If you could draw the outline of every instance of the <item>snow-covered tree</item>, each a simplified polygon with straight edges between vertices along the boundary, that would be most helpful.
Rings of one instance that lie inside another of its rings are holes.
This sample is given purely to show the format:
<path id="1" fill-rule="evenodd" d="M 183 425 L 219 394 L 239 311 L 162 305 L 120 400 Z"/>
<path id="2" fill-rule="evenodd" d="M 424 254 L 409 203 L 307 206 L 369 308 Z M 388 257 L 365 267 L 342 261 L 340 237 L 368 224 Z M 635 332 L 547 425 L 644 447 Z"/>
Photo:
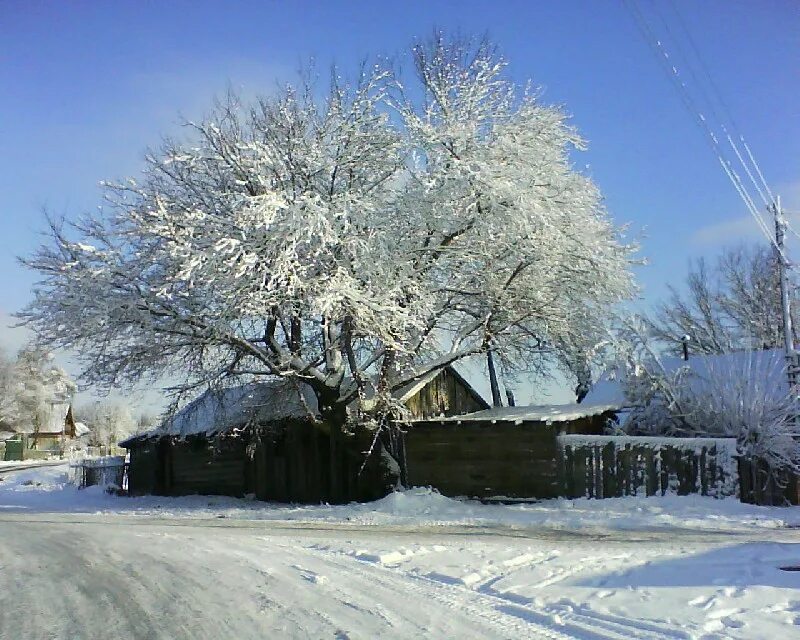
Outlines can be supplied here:
<path id="1" fill-rule="evenodd" d="M 32 346 L 28 346 L 20 351 L 13 362 L 4 356 L 0 362 L 0 423 L 12 431 L 29 433 L 43 431 L 60 430 L 63 418 L 62 411 L 70 402 L 77 387 L 64 370 L 53 363 L 53 356 L 48 352 Z"/>
<path id="2" fill-rule="evenodd" d="M 348 85 L 335 74 L 323 100 L 313 86 L 289 87 L 246 108 L 230 97 L 205 121 L 190 125 L 194 135 L 185 143 L 170 141 L 147 157 L 143 180 L 108 186 L 109 215 L 86 219 L 68 231 L 53 223 L 52 241 L 25 262 L 43 276 L 33 302 L 21 316 L 45 344 L 83 354 L 86 382 L 113 385 L 167 373 L 185 378 L 184 391 L 234 377 L 285 376 L 312 387 L 324 417 L 338 434 L 348 421 L 348 405 L 364 420 L 391 409 L 391 392 L 435 369 L 489 348 L 510 369 L 537 367 L 544 361 L 565 362 L 604 335 L 612 306 L 633 292 L 629 265 L 632 251 L 606 213 L 598 187 L 571 166 L 570 154 L 585 147 L 562 109 L 542 104 L 534 93 L 519 90 L 506 76 L 506 64 L 488 43 L 473 44 L 436 37 L 413 48 L 417 85 L 407 90 L 386 68 L 365 66 L 356 82 Z M 364 402 L 369 379 L 379 401 Z"/>
<path id="3" fill-rule="evenodd" d="M 13 399 L 13 362 L 3 350 L 0 350 L 0 431 L 11 432 L 15 416 L 15 405 Z"/>

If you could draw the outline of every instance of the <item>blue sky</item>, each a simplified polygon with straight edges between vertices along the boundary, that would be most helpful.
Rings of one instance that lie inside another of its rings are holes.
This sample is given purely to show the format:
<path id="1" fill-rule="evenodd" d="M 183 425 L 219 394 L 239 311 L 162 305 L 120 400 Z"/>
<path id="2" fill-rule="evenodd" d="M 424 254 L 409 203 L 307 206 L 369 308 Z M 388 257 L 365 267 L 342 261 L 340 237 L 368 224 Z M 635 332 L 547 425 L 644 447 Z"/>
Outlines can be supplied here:
<path id="1" fill-rule="evenodd" d="M 544 88 L 543 101 L 563 104 L 591 147 L 576 157 L 576 165 L 587 168 L 604 192 L 612 217 L 641 235 L 642 254 L 651 264 L 638 270 L 645 305 L 663 297 L 666 283 L 682 281 L 690 257 L 714 255 L 723 245 L 758 238 L 757 229 L 637 28 L 630 13 L 617 0 L 454 2 L 201 2 L 46 2 L 6 0 L 0 3 L 0 302 L 0 325 L 29 300 L 34 276 L 17 265 L 14 257 L 34 250 L 43 226 L 42 207 L 72 217 L 99 204 L 98 181 L 136 173 L 146 146 L 157 144 L 162 133 L 176 133 L 179 114 L 198 118 L 229 84 L 249 95 L 271 90 L 277 79 L 289 81 L 300 64 L 312 56 L 322 68 L 333 62 L 352 69 L 365 55 L 402 53 L 415 38 L 438 28 L 470 34 L 488 33 L 509 60 L 511 74 L 522 83 L 528 79 Z M 800 4 L 794 0 L 675 1 L 718 87 L 774 189 L 783 194 L 787 208 L 800 211 Z M 674 17 L 664 27 L 649 0 L 637 2 L 664 39 L 680 31 Z M 20 331 L 0 327 L 0 346 L 15 348 L 24 337 Z M 661 15 L 672 17 L 667 1 L 656 5 Z"/>

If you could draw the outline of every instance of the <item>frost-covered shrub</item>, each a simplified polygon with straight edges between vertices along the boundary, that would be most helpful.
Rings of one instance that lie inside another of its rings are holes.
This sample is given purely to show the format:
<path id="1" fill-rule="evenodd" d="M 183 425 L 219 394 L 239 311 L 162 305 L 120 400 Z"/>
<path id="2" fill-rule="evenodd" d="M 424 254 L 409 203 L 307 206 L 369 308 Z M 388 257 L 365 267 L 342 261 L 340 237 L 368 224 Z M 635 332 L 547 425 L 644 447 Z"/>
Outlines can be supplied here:
<path id="1" fill-rule="evenodd" d="M 693 437 L 736 437 L 740 454 L 762 458 L 774 469 L 789 469 L 800 471 L 800 425 L 796 421 L 799 406 L 796 397 L 789 387 L 784 353 L 780 350 L 744 351 L 721 355 L 693 357 L 689 361 L 660 357 L 647 343 L 640 336 L 637 343 L 629 341 L 625 355 L 621 380 L 628 403 L 633 407 L 626 428 L 630 434 Z"/>
<path id="2" fill-rule="evenodd" d="M 79 407 L 74 411 L 78 418 L 89 427 L 88 442 L 91 446 L 108 446 L 118 443 L 126 437 L 137 431 L 137 423 L 133 416 L 129 407 L 122 403 L 105 401 Z"/>

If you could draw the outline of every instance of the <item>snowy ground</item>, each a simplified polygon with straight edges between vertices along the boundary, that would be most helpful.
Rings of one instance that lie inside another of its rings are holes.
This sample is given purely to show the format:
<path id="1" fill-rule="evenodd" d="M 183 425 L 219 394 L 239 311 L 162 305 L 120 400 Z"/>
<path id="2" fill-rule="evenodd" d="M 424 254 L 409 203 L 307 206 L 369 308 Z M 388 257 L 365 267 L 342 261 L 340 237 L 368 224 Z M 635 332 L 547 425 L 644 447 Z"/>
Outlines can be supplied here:
<path id="1" fill-rule="evenodd" d="M 292 638 L 577 638 L 590 640 L 656 638 L 800 638 L 800 573 L 780 570 L 800 563 L 800 509 L 753 508 L 735 501 L 692 498 L 562 501 L 507 507 L 453 501 L 423 489 L 396 494 L 374 504 L 339 507 L 290 507 L 220 498 L 119 498 L 94 489 L 79 491 L 64 485 L 64 466 L 0 474 L 0 638 L 106 638 L 123 634 L 135 638 L 287 637 Z"/>
<path id="2" fill-rule="evenodd" d="M 9 461 L 0 461 L 0 473 L 20 468 L 27 468 L 39 466 L 51 466 L 59 464 L 63 464 L 63 461 L 54 457 L 53 459 L 39 460 Z"/>

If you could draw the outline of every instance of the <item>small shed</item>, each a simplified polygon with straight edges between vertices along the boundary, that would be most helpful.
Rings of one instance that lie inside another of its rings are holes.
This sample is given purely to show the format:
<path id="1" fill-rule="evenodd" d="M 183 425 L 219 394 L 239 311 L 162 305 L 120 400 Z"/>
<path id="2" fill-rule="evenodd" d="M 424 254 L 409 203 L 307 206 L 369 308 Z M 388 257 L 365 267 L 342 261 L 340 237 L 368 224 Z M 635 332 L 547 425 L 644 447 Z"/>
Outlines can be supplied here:
<path id="1" fill-rule="evenodd" d="M 619 404 L 580 404 L 493 408 L 465 415 L 417 420 L 412 423 L 404 437 L 407 483 L 411 486 L 432 486 L 445 495 L 484 498 L 500 497 L 511 498 L 552 498 L 561 495 L 561 460 L 557 437 L 566 434 L 603 434 L 607 425 L 616 419 Z"/>

